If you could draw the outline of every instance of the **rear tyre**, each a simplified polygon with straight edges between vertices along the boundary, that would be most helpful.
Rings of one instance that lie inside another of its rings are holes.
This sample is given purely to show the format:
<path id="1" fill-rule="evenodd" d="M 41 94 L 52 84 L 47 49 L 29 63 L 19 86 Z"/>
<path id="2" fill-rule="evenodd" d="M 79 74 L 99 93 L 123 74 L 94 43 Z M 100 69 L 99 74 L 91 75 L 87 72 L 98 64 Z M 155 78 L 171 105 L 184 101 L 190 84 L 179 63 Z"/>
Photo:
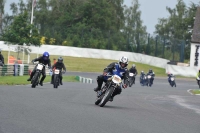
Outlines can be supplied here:
<path id="1" fill-rule="evenodd" d="M 129 83 L 129 87 L 131 87 L 132 86 L 134 81 L 132 80 L 134 79 L 130 79 Z"/>

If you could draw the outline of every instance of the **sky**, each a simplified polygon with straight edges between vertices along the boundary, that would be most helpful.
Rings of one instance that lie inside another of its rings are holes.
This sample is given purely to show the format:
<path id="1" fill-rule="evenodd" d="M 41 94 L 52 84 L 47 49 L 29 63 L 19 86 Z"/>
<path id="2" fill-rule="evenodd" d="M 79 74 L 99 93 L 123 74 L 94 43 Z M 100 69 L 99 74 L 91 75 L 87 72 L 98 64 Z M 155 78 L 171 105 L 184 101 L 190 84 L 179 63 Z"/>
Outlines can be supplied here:
<path id="1" fill-rule="evenodd" d="M 170 15 L 169 14 L 166 10 L 166 6 L 170 7 L 171 8 L 175 8 L 176 3 L 177 5 L 177 0 L 138 0 L 140 5 L 140 11 L 142 12 L 141 17 L 141 18 L 143 22 L 143 26 L 144 24 L 147 28 L 147 32 L 151 34 L 155 31 L 155 26 L 158 22 L 158 18 L 166 18 Z M 10 4 L 13 2 L 17 2 L 20 0 L 6 0 L 5 7 L 5 12 L 10 14 L 12 12 L 8 11 L 10 10 Z M 200 0 L 182 0 L 185 2 L 186 6 L 189 6 L 191 2 L 196 3 L 194 4 L 199 4 Z M 124 0 L 124 4 L 128 6 L 131 6 L 131 1 L 133 0 Z M 25 1 L 27 0 L 23 0 Z"/>

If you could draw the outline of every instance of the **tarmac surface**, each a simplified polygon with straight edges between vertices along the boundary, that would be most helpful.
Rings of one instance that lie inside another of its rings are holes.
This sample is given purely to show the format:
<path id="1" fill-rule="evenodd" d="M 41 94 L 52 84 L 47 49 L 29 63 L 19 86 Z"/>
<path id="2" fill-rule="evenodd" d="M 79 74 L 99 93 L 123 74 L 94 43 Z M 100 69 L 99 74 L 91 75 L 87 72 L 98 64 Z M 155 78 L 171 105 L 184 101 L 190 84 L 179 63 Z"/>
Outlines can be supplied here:
<path id="1" fill-rule="evenodd" d="M 109 102 L 103 107 L 96 106 L 94 103 L 96 98 L 96 95 L 93 89 L 96 85 L 96 77 L 101 73 L 92 73 L 68 72 L 67 75 L 77 75 L 93 79 L 95 83 L 87 84 L 76 82 L 64 82 L 64 85 L 58 87 L 58 89 L 54 89 L 52 84 L 47 83 L 42 86 L 38 86 L 32 89 L 30 85 L 14 86 L 0 86 L 0 133 L 200 133 L 200 96 L 191 95 L 187 90 L 192 89 L 199 89 L 195 80 L 177 79 L 176 80 L 177 87 L 171 87 L 166 78 L 159 78 L 155 77 L 154 83 L 152 87 L 142 86 L 139 83 L 139 76 L 137 76 L 136 83 L 130 88 L 123 89 L 121 94 L 116 96 L 113 102 Z"/>

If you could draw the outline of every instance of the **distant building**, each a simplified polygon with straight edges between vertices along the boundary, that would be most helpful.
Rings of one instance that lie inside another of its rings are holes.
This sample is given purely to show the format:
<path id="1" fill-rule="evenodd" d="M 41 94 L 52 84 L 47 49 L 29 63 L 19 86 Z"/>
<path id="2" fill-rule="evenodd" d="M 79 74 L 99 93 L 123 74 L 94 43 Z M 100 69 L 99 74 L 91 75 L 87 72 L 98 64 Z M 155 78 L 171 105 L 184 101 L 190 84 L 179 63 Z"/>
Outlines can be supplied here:
<path id="1" fill-rule="evenodd" d="M 200 51 L 200 7 L 198 7 L 197 10 L 194 23 L 192 35 L 191 45 L 190 58 L 190 67 L 199 67 L 200 69 L 200 53 L 199 55 Z"/>

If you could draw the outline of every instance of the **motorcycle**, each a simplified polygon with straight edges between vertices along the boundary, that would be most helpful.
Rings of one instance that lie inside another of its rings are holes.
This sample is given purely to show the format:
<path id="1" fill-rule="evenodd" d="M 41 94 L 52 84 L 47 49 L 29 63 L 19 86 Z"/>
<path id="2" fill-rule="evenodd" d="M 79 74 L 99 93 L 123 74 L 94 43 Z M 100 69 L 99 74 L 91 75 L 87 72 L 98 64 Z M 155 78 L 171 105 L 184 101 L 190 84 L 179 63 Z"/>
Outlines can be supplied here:
<path id="1" fill-rule="evenodd" d="M 176 76 L 171 76 L 170 79 L 170 83 L 171 87 L 175 86 L 176 88 L 175 77 Z"/>
<path id="2" fill-rule="evenodd" d="M 41 63 L 40 63 L 36 65 L 36 71 L 31 81 L 32 86 L 30 87 L 35 88 L 39 83 L 40 78 L 42 71 L 42 70 L 45 65 Z"/>
<path id="3" fill-rule="evenodd" d="M 128 81 L 129 87 L 131 87 L 135 81 L 135 74 L 133 73 L 129 73 L 129 76 Z"/>
<path id="4" fill-rule="evenodd" d="M 200 89 L 200 77 L 197 77 L 197 79 L 199 87 Z"/>
<path id="5" fill-rule="evenodd" d="M 147 76 L 145 74 L 141 77 L 140 78 L 140 84 L 143 86 L 147 85 Z"/>
<path id="6" fill-rule="evenodd" d="M 147 86 L 150 86 L 151 88 L 152 84 L 152 76 L 153 75 L 149 74 L 147 76 Z"/>
<path id="7" fill-rule="evenodd" d="M 59 78 L 60 70 L 59 69 L 55 69 L 53 73 L 54 76 L 53 81 L 53 87 L 56 88 L 59 86 L 60 82 L 60 76 Z"/>
<path id="8" fill-rule="evenodd" d="M 113 94 L 113 93 L 117 87 L 122 85 L 122 81 L 120 77 L 117 75 L 106 75 L 108 76 L 112 76 L 109 78 L 108 79 L 106 83 L 102 88 L 101 90 L 97 92 L 97 101 L 96 99 L 95 104 L 100 106 L 101 107 L 102 107 L 108 102 L 110 98 Z"/>
<path id="9" fill-rule="evenodd" d="M 54 77 L 53 78 L 53 86 L 54 88 L 58 88 L 58 87 L 60 83 L 60 75 L 61 71 L 59 69 L 55 69 L 53 73 Z M 66 72 L 61 72 L 64 73 Z"/>

